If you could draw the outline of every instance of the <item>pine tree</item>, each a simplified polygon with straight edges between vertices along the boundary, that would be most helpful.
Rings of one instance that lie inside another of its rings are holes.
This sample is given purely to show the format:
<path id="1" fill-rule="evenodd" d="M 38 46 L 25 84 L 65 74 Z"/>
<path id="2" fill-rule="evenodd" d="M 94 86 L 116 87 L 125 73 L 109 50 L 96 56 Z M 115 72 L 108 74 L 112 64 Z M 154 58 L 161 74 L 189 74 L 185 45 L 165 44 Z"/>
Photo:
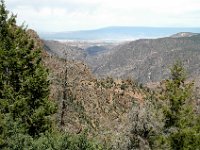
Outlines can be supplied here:
<path id="1" fill-rule="evenodd" d="M 37 136 L 41 133 L 51 130 L 51 120 L 50 115 L 55 112 L 55 105 L 48 99 L 49 91 L 49 82 L 47 79 L 48 74 L 47 70 L 43 66 L 41 60 L 40 53 L 40 49 L 36 49 L 33 40 L 31 40 L 24 27 L 16 25 L 16 16 L 12 15 L 9 17 L 9 13 L 6 9 L 3 0 L 1 0 L 0 5 L 0 111 L 1 115 L 2 123 L 8 124 L 8 120 L 11 123 L 16 124 L 23 128 L 23 132 L 33 137 Z M 5 139 L 8 131 L 5 129 L 0 130 L 2 137 L 5 133 Z"/>
<path id="2" fill-rule="evenodd" d="M 34 150 L 43 149 L 53 149 L 57 150 L 66 149 L 72 150 L 89 149 L 93 150 L 100 149 L 102 150 L 101 146 L 88 139 L 85 134 L 80 136 L 74 136 L 58 132 L 52 126 L 51 115 L 55 112 L 56 108 L 53 102 L 48 99 L 49 93 L 49 81 L 47 80 L 48 74 L 47 70 L 43 67 L 40 54 L 40 50 L 31 38 L 24 26 L 16 26 L 16 15 L 9 15 L 9 11 L 6 10 L 3 0 L 1 0 L 0 3 L 0 149 L 4 149 L 25 150 L 30 149 Z"/>
<path id="3" fill-rule="evenodd" d="M 193 90 L 193 83 L 187 83 L 186 80 L 186 76 L 185 71 L 182 64 L 178 61 L 171 69 L 171 78 L 165 81 L 161 95 L 163 96 L 159 97 L 162 99 L 165 105 L 163 106 L 165 122 L 164 123 L 163 135 L 163 139 L 165 139 L 168 144 L 170 149 L 178 150 L 187 149 L 200 149 L 200 134 L 198 116 L 195 112 L 195 101 L 192 96 Z"/>

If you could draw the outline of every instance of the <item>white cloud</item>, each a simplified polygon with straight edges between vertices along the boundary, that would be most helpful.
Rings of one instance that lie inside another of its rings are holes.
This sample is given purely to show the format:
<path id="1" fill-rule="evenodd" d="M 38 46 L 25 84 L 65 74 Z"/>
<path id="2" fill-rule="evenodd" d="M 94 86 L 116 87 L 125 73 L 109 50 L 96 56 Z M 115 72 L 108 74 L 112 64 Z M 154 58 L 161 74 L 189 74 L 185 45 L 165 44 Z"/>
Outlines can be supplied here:
<path id="1" fill-rule="evenodd" d="M 200 0 L 170 0 L 166 1 L 158 0 L 6 0 L 7 8 L 13 12 L 18 14 L 18 22 L 22 22 L 25 21 L 30 27 L 35 29 L 39 31 L 58 31 L 77 30 L 82 29 L 97 28 L 107 26 L 116 26 L 118 25 L 133 26 L 186 26 L 191 27 L 196 26 L 200 26 Z"/>

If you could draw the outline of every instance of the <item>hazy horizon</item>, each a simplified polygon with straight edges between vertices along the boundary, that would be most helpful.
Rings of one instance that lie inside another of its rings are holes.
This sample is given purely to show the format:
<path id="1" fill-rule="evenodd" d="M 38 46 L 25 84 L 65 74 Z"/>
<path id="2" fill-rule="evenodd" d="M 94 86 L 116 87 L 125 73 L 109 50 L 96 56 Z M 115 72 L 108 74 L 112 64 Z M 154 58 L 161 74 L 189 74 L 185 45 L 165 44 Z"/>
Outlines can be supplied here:
<path id="1" fill-rule="evenodd" d="M 181 32 L 185 32 L 200 33 L 200 28 L 177 28 L 169 27 L 171 28 L 163 27 L 133 27 L 127 26 L 129 27 L 121 26 L 116 26 L 114 27 L 109 27 L 92 30 L 71 31 L 63 32 L 38 32 L 41 38 L 48 40 L 92 40 L 111 41 L 120 41 L 135 40 L 143 38 L 149 38 L 147 39 L 155 38 L 168 37 Z"/>
<path id="2" fill-rule="evenodd" d="M 88 31 L 92 31 L 105 29 L 112 28 L 148 28 L 163 29 L 198 29 L 196 28 L 200 29 L 200 27 L 173 27 L 167 26 L 169 27 L 165 26 L 161 27 L 162 26 L 101 26 L 103 27 L 94 28 L 96 27 L 92 28 L 84 29 L 71 30 L 55 31 L 39 31 L 39 33 L 56 33 L 71 32 L 77 32 Z M 185 32 L 189 32 L 191 31 L 187 31 Z"/>
<path id="3" fill-rule="evenodd" d="M 29 27 L 39 32 L 51 32 L 74 31 L 87 30 L 96 29 L 113 26 L 124 26 L 147 27 L 200 27 L 200 22 L 198 21 L 200 17 L 200 0 L 170 0 L 166 1 L 154 0 L 139 0 L 141 1 L 133 0 L 97 0 L 93 1 L 89 0 L 36 0 L 32 1 L 28 0 L 6 0 L 5 2 L 8 9 L 13 13 L 18 15 L 17 20 L 18 24 L 25 22 Z"/>

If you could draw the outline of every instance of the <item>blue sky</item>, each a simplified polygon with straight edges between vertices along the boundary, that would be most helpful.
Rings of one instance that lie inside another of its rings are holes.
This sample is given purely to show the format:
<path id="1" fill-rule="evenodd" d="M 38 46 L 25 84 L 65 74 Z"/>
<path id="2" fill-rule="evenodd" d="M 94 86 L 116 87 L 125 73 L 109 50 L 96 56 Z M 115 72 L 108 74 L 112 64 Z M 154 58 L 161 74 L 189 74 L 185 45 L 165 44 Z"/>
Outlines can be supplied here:
<path id="1" fill-rule="evenodd" d="M 17 20 L 20 25 L 23 21 L 31 28 L 36 30 L 40 32 L 49 32 L 68 31 L 77 30 L 94 29 L 109 26 L 144 26 L 167 27 L 200 27 L 200 0 L 6 0 L 6 5 L 9 10 L 18 16 Z"/>

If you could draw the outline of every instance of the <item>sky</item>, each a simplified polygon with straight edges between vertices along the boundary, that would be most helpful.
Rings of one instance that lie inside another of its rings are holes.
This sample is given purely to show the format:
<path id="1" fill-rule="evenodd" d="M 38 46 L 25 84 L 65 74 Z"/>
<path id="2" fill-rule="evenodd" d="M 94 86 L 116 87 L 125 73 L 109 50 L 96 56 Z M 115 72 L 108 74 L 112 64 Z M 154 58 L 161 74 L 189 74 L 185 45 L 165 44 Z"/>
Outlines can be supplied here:
<path id="1" fill-rule="evenodd" d="M 31 28 L 39 32 L 54 32 L 69 31 L 80 30 L 95 29 L 110 26 L 132 26 L 165 27 L 200 27 L 200 0 L 5 0 L 6 6 L 9 11 L 17 15 L 17 20 L 18 24 L 22 24 L 24 22 Z"/>

